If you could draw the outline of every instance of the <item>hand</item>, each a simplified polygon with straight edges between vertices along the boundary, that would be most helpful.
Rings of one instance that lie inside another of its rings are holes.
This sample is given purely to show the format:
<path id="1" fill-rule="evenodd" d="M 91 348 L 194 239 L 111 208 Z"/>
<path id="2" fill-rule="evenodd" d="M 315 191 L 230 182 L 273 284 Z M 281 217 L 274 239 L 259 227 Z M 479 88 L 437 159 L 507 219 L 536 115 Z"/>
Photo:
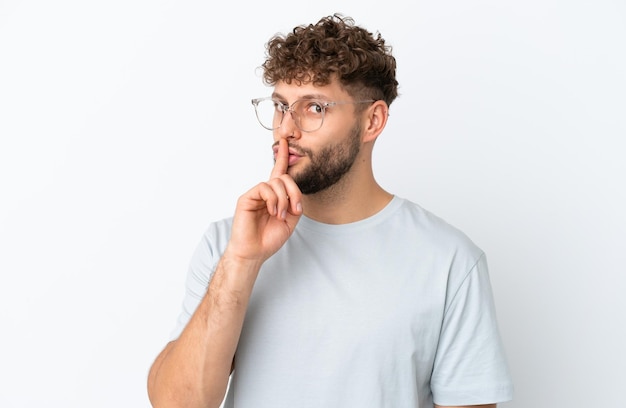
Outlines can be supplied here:
<path id="1" fill-rule="evenodd" d="M 302 206 L 301 202 L 302 194 L 295 182 L 287 173 L 289 156 L 287 139 L 280 139 L 275 163 L 269 181 L 260 183 L 239 198 L 235 212 L 231 236 L 228 247 L 229 254 L 238 258 L 263 262 L 280 249 L 293 232 L 302 212 Z"/>

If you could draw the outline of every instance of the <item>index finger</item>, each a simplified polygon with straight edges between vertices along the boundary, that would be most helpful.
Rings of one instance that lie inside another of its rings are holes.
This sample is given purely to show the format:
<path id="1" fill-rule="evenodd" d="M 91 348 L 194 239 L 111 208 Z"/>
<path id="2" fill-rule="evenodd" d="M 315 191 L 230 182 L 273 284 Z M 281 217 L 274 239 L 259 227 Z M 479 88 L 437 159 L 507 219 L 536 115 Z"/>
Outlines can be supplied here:
<path id="1" fill-rule="evenodd" d="M 275 163 L 271 173 L 270 178 L 275 178 L 287 173 L 288 164 L 289 160 L 289 154 L 288 143 L 286 139 L 280 138 L 278 144 L 278 149 L 275 155 Z"/>

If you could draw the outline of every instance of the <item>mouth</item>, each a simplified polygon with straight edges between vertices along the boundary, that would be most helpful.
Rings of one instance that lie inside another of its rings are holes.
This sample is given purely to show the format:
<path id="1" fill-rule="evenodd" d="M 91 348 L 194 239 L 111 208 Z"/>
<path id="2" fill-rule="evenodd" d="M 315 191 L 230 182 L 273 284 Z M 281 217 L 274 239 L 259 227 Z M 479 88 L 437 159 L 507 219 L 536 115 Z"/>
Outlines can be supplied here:
<path id="1" fill-rule="evenodd" d="M 303 157 L 306 155 L 302 152 L 301 152 L 296 148 L 292 146 L 289 146 L 288 153 L 289 153 L 288 160 L 288 165 L 291 166 L 293 165 Z M 276 143 L 273 147 L 273 155 L 275 161 L 277 156 L 278 150 L 278 144 Z"/>

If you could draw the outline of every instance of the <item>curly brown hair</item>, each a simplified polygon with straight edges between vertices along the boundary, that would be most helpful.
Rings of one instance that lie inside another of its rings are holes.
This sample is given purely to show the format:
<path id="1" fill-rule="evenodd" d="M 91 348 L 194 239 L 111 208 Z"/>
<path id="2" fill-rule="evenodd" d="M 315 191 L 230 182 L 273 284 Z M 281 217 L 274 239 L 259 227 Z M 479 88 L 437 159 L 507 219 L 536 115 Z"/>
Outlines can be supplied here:
<path id="1" fill-rule="evenodd" d="M 273 86 L 279 81 L 298 84 L 309 83 L 319 86 L 328 85 L 336 76 L 343 88 L 356 99 L 365 99 L 384 100 L 389 106 L 397 96 L 396 62 L 391 53 L 392 48 L 386 44 L 379 32 L 375 35 L 365 29 L 355 25 L 352 18 L 335 14 L 320 19 L 318 23 L 298 26 L 286 35 L 278 34 L 271 38 L 266 45 L 266 59 L 262 66 L 264 83 Z"/>

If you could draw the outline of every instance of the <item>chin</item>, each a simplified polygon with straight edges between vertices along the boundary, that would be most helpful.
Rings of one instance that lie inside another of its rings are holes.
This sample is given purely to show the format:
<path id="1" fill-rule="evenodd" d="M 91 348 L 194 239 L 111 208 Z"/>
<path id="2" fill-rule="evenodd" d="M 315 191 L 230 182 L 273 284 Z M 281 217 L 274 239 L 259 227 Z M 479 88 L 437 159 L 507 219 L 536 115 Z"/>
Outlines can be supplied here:
<path id="1" fill-rule="evenodd" d="M 293 178 L 295 179 L 298 175 L 298 174 L 302 173 L 303 169 L 298 169 L 298 164 L 294 164 L 294 165 L 288 167 L 286 173 L 287 174 Z"/>

